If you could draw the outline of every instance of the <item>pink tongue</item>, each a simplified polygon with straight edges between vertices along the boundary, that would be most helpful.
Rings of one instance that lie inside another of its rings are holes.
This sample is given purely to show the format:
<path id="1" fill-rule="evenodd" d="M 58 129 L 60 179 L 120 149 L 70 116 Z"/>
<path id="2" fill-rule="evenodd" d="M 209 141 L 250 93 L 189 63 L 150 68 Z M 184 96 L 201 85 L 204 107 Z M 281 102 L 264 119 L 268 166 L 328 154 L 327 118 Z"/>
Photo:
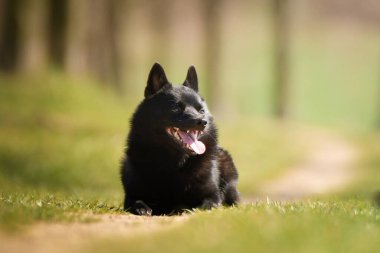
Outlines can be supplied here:
<path id="1" fill-rule="evenodd" d="M 206 148 L 204 144 L 200 141 L 197 140 L 197 138 L 194 133 L 191 132 L 187 133 L 183 131 L 179 130 L 178 132 L 182 139 L 184 143 L 188 144 L 192 149 L 195 153 L 199 154 L 203 154 L 205 152 Z"/>

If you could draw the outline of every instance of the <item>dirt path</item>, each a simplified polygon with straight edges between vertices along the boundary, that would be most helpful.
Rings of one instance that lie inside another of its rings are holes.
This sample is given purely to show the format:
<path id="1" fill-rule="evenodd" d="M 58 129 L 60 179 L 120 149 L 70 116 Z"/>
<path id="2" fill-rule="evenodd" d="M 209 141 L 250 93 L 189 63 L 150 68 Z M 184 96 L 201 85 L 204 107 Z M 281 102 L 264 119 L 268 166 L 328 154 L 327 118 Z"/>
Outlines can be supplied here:
<path id="1" fill-rule="evenodd" d="M 82 223 L 78 222 L 72 223 L 40 223 L 28 228 L 24 231 L 15 235 L 2 234 L 0 230 L 0 253 L 18 253 L 22 252 L 35 253 L 50 253 L 73 252 L 81 252 L 81 249 L 91 245 L 94 240 L 104 239 L 118 237 L 133 236 L 137 236 L 142 234 L 160 232 L 170 229 L 183 224 L 190 216 L 186 215 L 167 217 L 144 217 L 132 215 L 109 214 L 105 215 L 91 215 L 91 219 L 95 219 L 98 221 L 87 223 Z"/>
<path id="2" fill-rule="evenodd" d="M 295 200 L 310 196 L 336 192 L 342 189 L 353 179 L 354 175 L 352 168 L 356 161 L 358 156 L 356 148 L 344 139 L 332 134 L 324 133 L 314 134 L 302 136 L 302 138 L 310 141 L 309 145 L 308 154 L 304 162 L 288 170 L 286 174 L 270 182 L 265 183 L 261 188 L 261 198 L 268 198 L 274 200 Z"/>

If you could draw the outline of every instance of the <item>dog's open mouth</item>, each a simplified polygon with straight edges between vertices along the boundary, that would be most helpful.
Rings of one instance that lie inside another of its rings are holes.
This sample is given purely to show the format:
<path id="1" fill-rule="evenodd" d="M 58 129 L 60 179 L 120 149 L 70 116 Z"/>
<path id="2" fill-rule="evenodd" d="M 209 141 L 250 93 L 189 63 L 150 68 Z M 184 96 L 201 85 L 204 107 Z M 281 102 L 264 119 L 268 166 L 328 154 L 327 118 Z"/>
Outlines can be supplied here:
<path id="1" fill-rule="evenodd" d="M 206 148 L 203 142 L 199 141 L 198 139 L 203 132 L 204 131 L 192 130 L 183 130 L 176 127 L 170 127 L 166 129 L 169 135 L 173 136 L 177 141 L 183 145 L 183 147 L 184 147 L 197 154 L 203 154 L 206 150 Z"/>

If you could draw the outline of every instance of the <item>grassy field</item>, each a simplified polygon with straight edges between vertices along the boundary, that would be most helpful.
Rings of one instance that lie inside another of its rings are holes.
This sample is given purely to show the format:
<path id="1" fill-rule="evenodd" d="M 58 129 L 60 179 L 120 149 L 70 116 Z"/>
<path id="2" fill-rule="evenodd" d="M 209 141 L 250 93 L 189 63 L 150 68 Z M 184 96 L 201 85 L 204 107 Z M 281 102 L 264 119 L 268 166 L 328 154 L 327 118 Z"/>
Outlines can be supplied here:
<path id="1" fill-rule="evenodd" d="M 58 74 L 45 76 L 3 77 L 0 80 L 1 91 L 0 96 L 0 114 L 1 118 L 0 129 L 0 183 L 1 187 L 0 204 L 0 224 L 17 225 L 38 220 L 53 220 L 72 219 L 72 215 L 66 218 L 66 214 L 78 211 L 92 211 L 99 212 L 118 211 L 121 205 L 123 193 L 119 177 L 119 164 L 124 146 L 124 142 L 129 126 L 128 120 L 137 103 L 119 97 L 103 88 L 98 89 L 86 82 L 69 80 Z M 279 171 L 302 158 L 302 145 L 298 145 L 290 131 L 286 132 L 285 128 L 271 123 L 257 123 L 251 120 L 239 119 L 242 124 L 234 124 L 226 122 L 219 122 L 221 144 L 233 154 L 241 175 L 240 190 L 245 195 L 251 195 L 255 193 L 258 182 L 276 175 Z M 288 148 L 291 142 L 293 148 Z"/>
<path id="2" fill-rule="evenodd" d="M 380 235 L 380 213 L 378 209 L 369 203 L 355 199 L 341 200 L 321 201 L 311 200 L 305 203 L 289 204 L 282 204 L 273 202 L 248 205 L 238 208 L 216 210 L 212 212 L 198 212 L 181 226 L 176 227 L 168 231 L 146 235 L 113 238 L 99 242 L 82 250 L 86 252 L 170 252 L 335 252 L 378 252 L 378 239 Z"/>
<path id="3" fill-rule="evenodd" d="M 117 210 L 121 197 L 121 189 L 118 179 L 118 164 L 122 154 L 123 144 L 128 123 L 128 118 L 131 108 L 124 108 L 115 96 L 110 95 L 108 91 L 91 88 L 88 84 L 82 82 L 73 84 L 59 75 L 34 77 L 26 76 L 21 78 L 5 77 L 1 78 L 0 109 L 1 118 L 0 129 L 0 183 L 1 187 L 0 216 L 1 224 L 16 225 L 32 222 L 38 220 L 57 220 L 65 219 L 65 213 L 80 210 L 107 210 L 106 205 L 110 205 Z"/>
<path id="4" fill-rule="evenodd" d="M 377 28 L 338 20 L 311 17 L 314 10 L 301 9 L 292 13 L 289 47 L 289 94 L 288 115 L 290 119 L 353 131 L 347 141 L 354 143 L 361 154 L 358 163 L 354 165 L 355 180 L 346 190 L 335 195 L 310 198 L 294 203 L 263 200 L 228 209 L 222 208 L 207 212 L 197 210 L 185 215 L 180 223 L 173 216 L 163 220 L 148 217 L 136 222 L 135 217 L 121 210 L 123 193 L 119 177 L 119 166 L 132 112 L 142 97 L 147 71 L 155 60 L 150 43 L 156 43 L 143 19 L 132 19 L 128 44 L 136 44 L 128 58 L 131 65 L 126 72 L 128 83 L 136 84 L 124 87 L 129 96 L 124 97 L 93 81 L 73 79 L 58 73 L 36 75 L 0 76 L 0 253 L 10 253 L 2 247 L 7 243 L 16 245 L 14 252 L 40 252 L 38 247 L 51 241 L 59 252 L 256 252 L 329 252 L 333 253 L 380 252 L 380 133 L 373 133 L 379 122 L 379 77 L 380 35 Z M 259 191 L 258 187 L 265 181 L 285 173 L 287 168 L 302 162 L 308 150 L 303 127 L 260 119 L 269 117 L 273 110 L 273 63 L 272 24 L 269 10 L 253 1 L 243 1 L 244 5 L 226 1 L 228 14 L 223 17 L 219 63 L 219 86 L 226 109 L 235 116 L 216 115 L 220 142 L 233 156 L 240 174 L 239 189 L 244 197 L 251 200 Z M 182 36 L 184 29 L 179 21 L 187 22 L 185 17 L 177 21 L 182 34 L 169 36 L 170 57 L 160 60 L 173 84 L 183 81 L 187 65 L 196 64 L 202 93 L 207 90 L 203 53 L 191 46 L 197 35 Z M 113 229 L 96 227 L 90 236 L 70 225 L 89 226 L 96 223 L 107 227 L 107 222 L 101 223 L 101 218 L 117 217 L 129 221 L 120 225 L 124 228 L 104 235 L 100 231 Z M 36 237 L 31 236 L 30 231 L 52 227 L 60 223 L 64 232 L 57 233 L 52 229 Z M 74 245 L 68 235 L 76 238 Z"/>
<path id="5" fill-rule="evenodd" d="M 366 198 L 370 197 L 371 198 L 376 195 L 378 196 L 378 203 L 380 207 L 380 133 L 375 133 L 369 134 L 360 138 L 356 138 L 356 141 L 362 152 L 360 164 L 357 166 L 358 176 L 357 180 L 351 186 L 347 191 L 348 194 L 355 194 L 362 197 Z"/>
<path id="6" fill-rule="evenodd" d="M 125 214 L 121 209 L 123 192 L 119 180 L 119 164 L 128 127 L 128 120 L 137 103 L 122 98 L 103 88 L 98 88 L 85 82 L 74 81 L 57 74 L 44 76 L 0 77 L 0 140 L 0 232 L 13 231 L 14 237 L 23 232 L 26 223 L 28 228 L 37 222 L 87 222 L 92 220 L 87 214 Z M 347 192 L 333 198 L 310 199 L 299 203 L 259 202 L 229 209 L 220 209 L 209 212 L 194 211 L 182 224 L 167 229 L 129 235 L 117 234 L 107 238 L 102 238 L 79 247 L 79 252 L 203 252 L 378 252 L 380 232 L 380 211 L 371 198 L 379 190 L 380 136 L 373 134 L 355 139 L 363 153 L 359 166 L 360 172 L 358 179 Z M 219 121 L 221 144 L 231 151 L 236 161 L 241 177 L 239 188 L 245 197 L 254 196 L 259 183 L 283 172 L 284 168 L 301 161 L 304 155 L 304 146 L 297 136 L 297 128 L 278 125 L 274 122 L 258 122 L 239 117 L 239 124 Z"/>

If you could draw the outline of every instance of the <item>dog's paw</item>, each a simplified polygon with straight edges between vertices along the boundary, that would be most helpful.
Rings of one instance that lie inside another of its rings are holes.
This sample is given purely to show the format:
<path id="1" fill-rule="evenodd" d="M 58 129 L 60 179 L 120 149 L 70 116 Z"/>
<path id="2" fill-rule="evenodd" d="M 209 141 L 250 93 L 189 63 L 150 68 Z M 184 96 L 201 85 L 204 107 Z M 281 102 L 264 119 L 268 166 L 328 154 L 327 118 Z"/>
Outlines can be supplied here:
<path id="1" fill-rule="evenodd" d="M 137 215 L 147 216 L 151 216 L 152 214 L 152 209 L 146 204 L 143 201 L 139 200 L 138 201 L 137 200 L 131 209 L 131 212 Z"/>
<path id="2" fill-rule="evenodd" d="M 200 207 L 200 209 L 207 210 L 211 210 L 211 209 L 219 207 L 221 204 L 212 200 L 206 199 L 206 201 L 205 199 Z"/>

